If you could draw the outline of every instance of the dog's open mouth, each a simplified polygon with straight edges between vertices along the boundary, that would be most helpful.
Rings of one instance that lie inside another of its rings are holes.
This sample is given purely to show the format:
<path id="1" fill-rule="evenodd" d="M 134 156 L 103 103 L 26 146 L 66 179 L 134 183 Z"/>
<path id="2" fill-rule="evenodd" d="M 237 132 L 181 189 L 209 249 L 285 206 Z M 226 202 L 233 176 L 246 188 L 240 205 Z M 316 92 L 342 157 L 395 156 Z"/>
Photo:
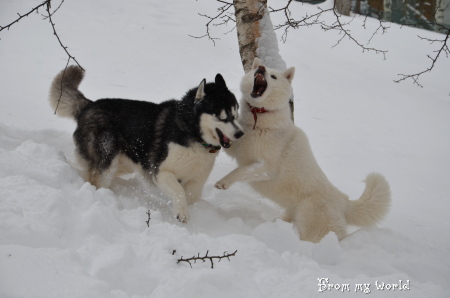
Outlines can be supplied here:
<path id="1" fill-rule="evenodd" d="M 231 145 L 231 140 L 226 136 L 217 128 L 216 127 L 216 131 L 219 137 L 219 141 L 222 147 L 227 148 L 229 148 Z"/>
<path id="2" fill-rule="evenodd" d="M 264 77 L 265 71 L 265 70 L 260 68 L 255 72 L 253 89 L 251 95 L 254 98 L 258 97 L 263 95 L 267 87 L 267 82 Z"/>

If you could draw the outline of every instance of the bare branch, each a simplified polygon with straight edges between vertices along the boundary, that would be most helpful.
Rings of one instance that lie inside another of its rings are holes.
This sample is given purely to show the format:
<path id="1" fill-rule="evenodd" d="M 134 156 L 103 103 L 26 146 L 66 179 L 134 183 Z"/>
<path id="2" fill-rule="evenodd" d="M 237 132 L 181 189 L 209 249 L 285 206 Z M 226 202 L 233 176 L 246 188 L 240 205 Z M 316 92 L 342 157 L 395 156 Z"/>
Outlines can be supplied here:
<path id="1" fill-rule="evenodd" d="M 38 9 L 46 5 L 49 5 L 51 1 L 52 0 L 47 0 L 35 7 L 27 13 L 22 15 L 21 16 L 18 12 L 19 17 L 11 23 L 5 26 L 0 26 L 0 31 L 7 29 L 9 30 L 11 26 L 18 22 L 23 18 L 28 16 L 32 13 L 34 12 L 38 12 Z"/>
<path id="2" fill-rule="evenodd" d="M 51 16 L 53 16 L 60 8 L 64 2 L 64 0 L 62 0 L 58 7 L 52 12 L 54 13 L 51 13 Z M 47 16 L 43 15 L 44 19 L 46 19 L 50 16 Z M 52 0 L 48 0 L 50 1 Z"/>
<path id="3" fill-rule="evenodd" d="M 46 6 L 45 7 L 47 14 L 48 15 L 44 15 L 44 19 L 48 19 L 52 27 L 53 31 L 53 33 L 56 37 L 60 45 L 64 50 L 68 56 L 70 62 L 70 59 L 74 60 L 81 69 L 84 70 L 83 68 L 74 57 L 68 51 L 66 46 L 64 46 L 59 36 L 56 31 L 55 26 L 55 24 L 52 19 L 53 14 L 60 8 L 64 1 L 65 0 L 62 0 L 57 9 L 56 8 L 53 12 L 49 11 L 51 10 L 51 0 L 46 0 L 39 5 L 30 10 L 29 12 L 23 15 L 17 14 L 20 16 L 16 20 L 9 24 L 5 26 L 0 26 L 0 31 L 7 29 L 9 30 L 11 26 L 17 23 L 23 18 L 28 16 L 32 13 L 34 12 L 38 12 L 39 8 Z"/>
<path id="4" fill-rule="evenodd" d="M 286 19 L 285 23 L 275 26 L 274 30 L 284 28 L 284 32 L 281 38 L 283 42 L 286 42 L 289 29 L 297 29 L 305 26 L 307 27 L 319 24 L 324 31 L 337 30 L 342 36 L 333 47 L 337 46 L 346 36 L 349 39 L 363 50 L 363 52 L 368 51 L 372 51 L 376 53 L 382 53 L 384 58 L 387 51 L 365 46 L 352 36 L 351 31 L 347 28 L 353 19 L 347 22 L 342 22 L 342 15 L 337 12 L 336 7 L 336 1 L 332 8 L 327 9 L 317 8 L 318 12 L 311 15 L 306 14 L 302 19 L 298 20 L 293 19 L 289 8 L 293 0 L 289 0 L 284 7 L 277 9 L 269 8 L 271 13 L 283 12 Z M 331 25 L 326 23 L 320 19 L 323 13 L 333 12 L 335 20 Z M 381 29 L 385 33 L 386 28 L 380 21 L 380 25 L 374 34 Z M 370 42 L 373 37 L 369 40 Z"/>
<path id="5" fill-rule="evenodd" d="M 377 34 L 385 34 L 389 28 L 388 22 L 383 19 L 383 11 L 382 2 L 379 3 L 380 7 L 374 9 L 362 15 L 358 8 L 356 14 L 364 17 L 362 26 L 365 30 L 368 17 L 378 19 L 379 25 L 373 32 L 366 44 L 362 43 L 351 34 L 350 25 L 356 16 L 349 19 L 338 12 L 336 8 L 336 1 L 334 1 L 332 8 L 324 9 L 317 7 L 317 12 L 312 14 L 306 13 L 301 19 L 297 19 L 292 16 L 291 7 L 293 0 L 286 0 L 285 5 L 279 8 L 267 7 L 270 13 L 283 13 L 285 18 L 285 22 L 274 26 L 275 31 L 280 29 L 285 30 L 281 37 L 282 41 L 286 43 L 289 30 L 317 25 L 321 27 L 324 31 L 337 30 L 341 36 L 333 47 L 337 46 L 346 38 L 356 45 L 361 48 L 363 52 L 373 52 L 377 54 L 382 54 L 385 60 L 388 51 L 368 46 Z M 443 38 L 432 40 L 418 36 L 421 39 L 433 43 L 441 43 L 440 48 L 431 55 L 426 55 L 431 61 L 430 66 L 425 70 L 412 74 L 399 74 L 400 78 L 393 82 L 400 82 L 411 78 L 415 84 L 422 87 L 419 82 L 419 77 L 423 74 L 431 71 L 434 67 L 438 59 L 444 55 L 448 58 L 450 54 L 448 45 L 449 41 L 450 28 L 438 23 L 435 18 L 429 19 L 423 15 L 423 11 L 418 10 L 407 2 L 403 2 L 403 7 L 412 15 L 417 19 L 403 19 L 401 25 L 406 25 L 412 27 L 432 29 L 439 32 L 443 33 Z M 215 40 L 210 33 L 210 26 L 212 22 L 220 18 L 225 18 L 223 22 L 213 24 L 215 27 L 227 23 L 231 20 L 235 21 L 230 15 L 225 12 L 235 4 L 224 0 L 215 0 L 223 5 L 218 9 L 219 13 L 213 17 L 205 15 L 200 15 L 208 18 L 209 22 L 206 24 L 207 30 L 205 35 L 196 38 L 208 37 L 215 45 Z M 441 5 L 442 0 L 438 0 L 432 11 L 427 11 L 429 15 L 434 16 Z M 323 18 L 321 15 L 332 12 L 334 17 L 332 23 L 327 22 L 327 18 Z"/>
<path id="6" fill-rule="evenodd" d="M 420 87 L 424 87 L 418 81 L 420 76 L 425 73 L 431 71 L 434 67 L 441 54 L 444 54 L 448 58 L 450 54 L 449 44 L 450 29 L 446 29 L 447 31 L 443 39 L 431 39 L 418 36 L 421 40 L 427 41 L 431 44 L 438 43 L 442 43 L 438 50 L 434 51 L 435 55 L 434 56 L 426 55 L 431 61 L 431 65 L 426 69 L 422 71 L 412 74 L 404 75 L 406 74 L 398 74 L 402 78 L 393 81 L 397 83 L 408 79 L 412 79 L 414 84 Z M 446 28 L 443 25 L 442 28 Z"/>
<path id="7" fill-rule="evenodd" d="M 447 26 L 438 23 L 435 17 L 428 19 L 420 15 L 420 12 L 413 7 L 407 4 L 407 8 L 409 9 L 418 16 L 420 20 L 416 23 L 408 22 L 402 22 L 402 25 L 406 25 L 410 27 L 433 29 L 438 32 L 443 33 L 443 38 L 437 39 L 423 38 L 425 37 L 418 36 L 418 38 L 431 44 L 440 43 L 441 45 L 437 50 L 433 51 L 434 55 L 426 55 L 431 62 L 430 66 L 424 70 L 413 74 L 397 74 L 401 77 L 393 82 L 398 83 L 405 80 L 410 79 L 412 80 L 414 84 L 420 87 L 424 87 L 419 83 L 420 76 L 426 73 L 431 71 L 435 66 L 439 58 L 444 54 L 448 58 L 450 54 L 449 45 L 450 28 Z M 441 5 L 441 1 L 438 1 L 437 5 L 436 5 L 434 10 L 429 12 L 431 16 L 436 16 L 438 10 Z"/>
<path id="8" fill-rule="evenodd" d="M 67 68 L 69 64 L 71 58 L 69 57 L 67 61 L 66 65 L 64 69 L 63 74 L 61 78 L 60 89 L 61 90 L 57 103 L 54 113 L 56 115 L 58 107 L 59 107 L 59 104 L 62 97 L 63 91 L 63 81 L 65 74 Z"/>
<path id="9" fill-rule="evenodd" d="M 194 38 L 202 38 L 206 37 L 213 42 L 214 46 L 215 44 L 215 40 L 218 40 L 219 38 L 212 37 L 210 33 L 210 25 L 213 23 L 214 26 L 218 26 L 226 24 L 230 21 L 236 22 L 235 21 L 230 14 L 225 13 L 232 7 L 233 7 L 233 3 L 231 3 L 224 1 L 220 0 L 216 0 L 216 1 L 221 3 L 225 5 L 218 8 L 218 14 L 212 17 L 204 14 L 199 14 L 200 16 L 208 18 L 209 20 L 206 24 L 206 34 L 205 34 L 201 36 L 196 36 L 188 35 Z M 213 22 L 220 19 L 222 20 L 222 22 L 215 24 Z"/>
<path id="10" fill-rule="evenodd" d="M 51 2 L 50 0 L 46 2 L 47 6 L 46 5 L 47 17 L 52 27 L 53 31 L 53 33 L 56 37 L 60 45 L 64 50 L 70 59 L 74 60 L 79 67 L 84 71 L 84 69 L 78 62 L 75 58 L 75 57 L 70 54 L 67 49 L 69 47 L 64 46 L 59 36 L 56 31 L 54 21 L 53 23 L 52 17 L 52 13 L 50 12 L 51 6 Z"/>
<path id="11" fill-rule="evenodd" d="M 237 250 L 230 254 L 227 254 L 227 252 L 224 252 L 223 256 L 208 256 L 209 250 L 208 250 L 205 255 L 206 256 L 200 257 L 200 256 L 199 252 L 196 257 L 195 254 L 193 257 L 185 259 L 182 257 L 179 259 L 178 259 L 177 263 L 184 262 L 190 263 L 189 264 L 192 269 L 192 265 L 191 262 L 197 263 L 196 262 L 197 260 L 201 260 L 202 262 L 206 262 L 206 260 L 209 260 L 211 264 L 211 268 L 213 269 L 214 268 L 214 264 L 213 260 L 216 259 L 218 259 L 220 263 L 220 260 L 225 258 L 229 260 L 230 261 L 229 257 L 234 256 L 237 252 Z"/>
<path id="12" fill-rule="evenodd" d="M 350 24 L 351 21 L 347 23 L 342 23 L 341 20 L 341 15 L 337 13 L 337 9 L 333 9 L 333 12 L 336 19 L 335 23 L 334 23 L 330 26 L 328 26 L 324 24 L 322 24 L 322 28 L 324 31 L 333 30 L 337 30 L 344 35 L 342 37 L 335 45 L 336 46 L 342 41 L 344 37 L 347 37 L 357 45 L 364 51 L 362 52 L 368 51 L 372 51 L 376 53 L 376 54 L 381 53 L 383 54 L 383 58 L 386 59 L 385 55 L 387 52 L 387 50 L 380 50 L 375 48 L 367 47 L 363 45 L 350 34 L 350 30 L 346 28 L 346 25 Z M 337 5 L 335 1 L 334 6 Z"/>

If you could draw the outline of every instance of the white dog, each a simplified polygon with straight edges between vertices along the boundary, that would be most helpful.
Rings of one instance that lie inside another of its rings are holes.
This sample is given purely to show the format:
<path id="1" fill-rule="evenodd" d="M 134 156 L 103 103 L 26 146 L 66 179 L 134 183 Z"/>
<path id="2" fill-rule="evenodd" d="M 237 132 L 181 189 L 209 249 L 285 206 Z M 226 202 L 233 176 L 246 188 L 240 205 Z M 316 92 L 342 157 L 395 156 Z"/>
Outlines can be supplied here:
<path id="1" fill-rule="evenodd" d="M 391 198 L 389 185 L 382 175 L 374 173 L 367 175 L 365 191 L 357 201 L 349 200 L 347 196 L 332 185 L 315 160 L 306 135 L 302 130 L 294 125 L 290 117 L 289 101 L 293 93 L 291 83 L 296 69 L 290 68 L 282 72 L 262 66 L 259 59 L 255 58 L 251 70 L 243 78 L 241 85 L 242 96 L 239 120 L 246 134 L 225 151 L 237 160 L 238 167 L 215 184 L 216 188 L 227 189 L 237 181 L 248 182 L 260 194 L 273 200 L 285 208 L 284 220 L 295 223 L 300 234 L 300 238 L 305 241 L 318 242 L 330 231 L 335 232 L 339 240 L 346 236 L 346 228 L 348 224 L 362 227 L 373 225 L 384 217 L 388 211 Z"/>

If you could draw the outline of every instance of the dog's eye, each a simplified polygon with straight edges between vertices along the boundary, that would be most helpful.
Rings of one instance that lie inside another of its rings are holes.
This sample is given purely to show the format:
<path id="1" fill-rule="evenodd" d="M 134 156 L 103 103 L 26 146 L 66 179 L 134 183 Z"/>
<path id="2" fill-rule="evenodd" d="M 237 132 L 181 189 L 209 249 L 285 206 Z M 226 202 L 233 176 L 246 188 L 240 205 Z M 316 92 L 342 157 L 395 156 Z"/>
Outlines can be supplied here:
<path id="1" fill-rule="evenodd" d="M 271 78 L 276 79 L 278 78 L 274 75 L 271 75 Z"/>

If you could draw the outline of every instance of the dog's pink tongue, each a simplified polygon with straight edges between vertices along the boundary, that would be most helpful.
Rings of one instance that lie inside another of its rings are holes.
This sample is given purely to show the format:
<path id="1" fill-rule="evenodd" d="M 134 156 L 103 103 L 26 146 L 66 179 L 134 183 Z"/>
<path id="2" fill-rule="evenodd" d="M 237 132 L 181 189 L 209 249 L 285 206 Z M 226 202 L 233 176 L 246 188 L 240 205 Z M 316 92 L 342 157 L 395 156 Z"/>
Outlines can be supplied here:
<path id="1" fill-rule="evenodd" d="M 230 142 L 229 138 L 227 138 L 224 134 L 223 139 L 224 143 L 229 143 Z"/>

